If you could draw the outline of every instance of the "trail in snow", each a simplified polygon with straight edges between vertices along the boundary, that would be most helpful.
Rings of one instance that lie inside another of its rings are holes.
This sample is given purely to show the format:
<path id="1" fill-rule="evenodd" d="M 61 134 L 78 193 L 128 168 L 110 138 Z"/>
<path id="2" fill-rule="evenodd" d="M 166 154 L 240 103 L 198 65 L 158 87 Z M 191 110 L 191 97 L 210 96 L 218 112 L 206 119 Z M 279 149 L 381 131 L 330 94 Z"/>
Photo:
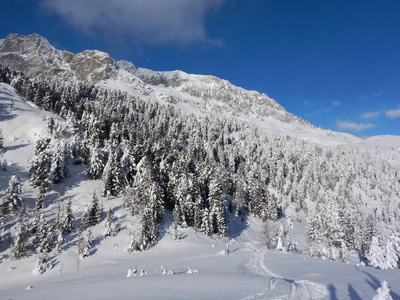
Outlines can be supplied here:
<path id="1" fill-rule="evenodd" d="M 290 279 L 286 279 L 279 275 L 272 272 L 265 264 L 266 249 L 260 249 L 256 247 L 254 242 L 243 243 L 243 246 L 252 252 L 250 259 L 241 267 L 240 271 L 244 273 L 254 274 L 265 277 L 267 281 L 264 289 L 254 294 L 247 296 L 240 300 L 260 300 L 265 299 L 288 300 L 313 299 L 316 300 L 325 298 L 328 294 L 328 290 L 326 286 L 312 281 L 304 280 L 295 281 Z"/>

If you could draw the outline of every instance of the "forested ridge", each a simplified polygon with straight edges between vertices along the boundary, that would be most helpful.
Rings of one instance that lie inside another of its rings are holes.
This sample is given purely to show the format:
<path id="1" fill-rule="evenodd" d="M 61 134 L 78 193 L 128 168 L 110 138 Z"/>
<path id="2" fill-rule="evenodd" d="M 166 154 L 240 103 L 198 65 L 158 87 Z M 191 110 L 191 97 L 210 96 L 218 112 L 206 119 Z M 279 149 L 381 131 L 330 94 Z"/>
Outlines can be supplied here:
<path id="1" fill-rule="evenodd" d="M 77 235 L 79 254 L 87 257 L 91 245 L 90 228 L 105 220 L 108 236 L 118 235 L 118 225 L 110 211 L 106 215 L 98 201 L 98 196 L 122 196 L 123 206 L 131 216 L 141 217 L 141 231 L 133 236 L 129 251 L 149 250 L 159 239 L 159 227 L 167 210 L 173 214 L 173 224 L 179 238 L 179 228 L 189 226 L 208 235 L 229 236 L 232 222 L 245 222 L 249 213 L 265 222 L 268 233 L 264 238 L 268 247 L 296 251 L 295 241 L 272 225 L 279 219 L 286 217 L 285 210 L 290 206 L 307 216 L 307 236 L 310 256 L 323 256 L 348 262 L 349 253 L 358 253 L 373 266 L 383 268 L 397 268 L 400 250 L 399 221 L 400 180 L 398 162 L 378 152 L 352 146 L 324 147 L 288 136 L 268 135 L 255 127 L 233 118 L 211 115 L 201 116 L 183 112 L 173 105 L 142 99 L 117 90 L 106 89 L 92 84 L 66 81 L 53 77 L 32 79 L 0 66 L 0 80 L 11 85 L 25 98 L 45 110 L 55 112 L 66 121 L 59 124 L 53 117 L 47 120 L 48 136 L 38 138 L 30 164 L 30 180 L 38 194 L 34 208 L 29 210 L 24 202 L 17 174 L 11 178 L 8 189 L 2 192 L 2 228 L 16 227 L 12 237 L 3 232 L 1 251 L 11 246 L 13 255 L 16 259 L 36 253 L 43 253 L 42 265 L 47 263 L 46 254 L 52 251 L 62 251 L 63 240 L 69 235 Z M 76 216 L 69 208 L 70 204 L 57 202 L 52 205 L 58 208 L 57 217 L 45 220 L 42 212 L 45 194 L 69 176 L 68 167 L 74 164 L 87 165 L 87 177 L 103 180 L 103 190 L 94 192 L 92 203 L 82 215 Z"/>

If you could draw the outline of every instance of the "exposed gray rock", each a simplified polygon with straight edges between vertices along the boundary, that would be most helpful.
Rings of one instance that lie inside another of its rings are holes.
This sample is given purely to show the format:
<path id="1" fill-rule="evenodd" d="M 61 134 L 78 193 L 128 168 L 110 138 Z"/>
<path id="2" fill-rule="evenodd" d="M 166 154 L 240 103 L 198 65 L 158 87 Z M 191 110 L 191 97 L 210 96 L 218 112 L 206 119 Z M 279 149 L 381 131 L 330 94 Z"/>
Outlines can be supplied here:
<path id="1" fill-rule="evenodd" d="M 131 62 L 123 60 L 119 60 L 121 61 L 117 61 L 116 64 L 117 69 L 122 69 L 132 74 L 135 74 L 136 70 L 137 70 L 134 64 Z"/>
<path id="2" fill-rule="evenodd" d="M 102 80 L 110 78 L 116 71 L 115 61 L 106 53 L 95 50 L 87 50 L 75 55 L 70 52 L 57 50 L 44 38 L 39 35 L 35 34 L 24 36 L 17 34 L 10 34 L 0 44 L 0 63 L 13 69 L 23 72 L 26 76 L 30 77 L 43 76 L 41 77 L 56 76 L 66 79 L 75 78 L 82 81 L 86 81 L 95 84 Z"/>
<path id="3" fill-rule="evenodd" d="M 116 71 L 116 67 L 115 62 L 107 53 L 95 50 L 86 50 L 73 56 L 72 60 L 70 62 L 70 66 L 73 71 L 75 71 L 75 74 L 78 80 L 86 81 L 94 83 L 110 78 Z"/>
<path id="4" fill-rule="evenodd" d="M 60 51 L 56 49 L 44 38 L 36 34 L 32 34 L 28 36 L 23 36 L 16 34 L 10 34 L 0 45 L 0 63 L 5 65 L 13 69 L 21 71 L 26 75 L 30 77 L 34 77 L 40 75 L 56 75 L 65 71 L 63 67 L 64 63 Z"/>

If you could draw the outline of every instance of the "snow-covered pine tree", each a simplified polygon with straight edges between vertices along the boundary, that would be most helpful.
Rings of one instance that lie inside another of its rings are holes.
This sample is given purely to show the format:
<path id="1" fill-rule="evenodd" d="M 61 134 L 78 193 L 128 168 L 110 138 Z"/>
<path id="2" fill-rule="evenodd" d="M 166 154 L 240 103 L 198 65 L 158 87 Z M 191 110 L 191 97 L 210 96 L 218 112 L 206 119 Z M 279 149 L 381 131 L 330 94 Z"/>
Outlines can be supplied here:
<path id="1" fill-rule="evenodd" d="M 42 274 L 48 270 L 53 268 L 53 265 L 49 258 L 47 253 L 40 252 L 42 253 L 39 253 L 37 263 L 35 269 L 39 274 Z"/>
<path id="2" fill-rule="evenodd" d="M 54 227 L 50 224 L 48 224 L 44 217 L 43 218 L 38 229 L 37 236 L 40 240 L 38 242 L 38 248 L 37 248 L 39 253 L 49 253 L 53 250 L 55 245 L 54 240 L 55 233 L 54 231 Z"/>
<path id="3" fill-rule="evenodd" d="M 65 226 L 64 229 L 63 234 L 67 234 L 71 233 L 73 229 L 73 225 L 74 217 L 73 215 L 71 205 L 72 207 L 72 200 L 73 199 L 69 198 L 66 205 L 65 212 L 65 223 L 64 221 Z"/>
<path id="4" fill-rule="evenodd" d="M 105 222 L 106 229 L 105 236 L 108 237 L 113 237 L 117 235 L 119 230 L 119 228 L 118 224 L 115 223 L 115 217 L 111 207 L 110 207 L 107 214 Z"/>
<path id="5" fill-rule="evenodd" d="M 89 151 L 91 151 L 90 160 L 88 170 L 87 172 L 89 177 L 93 179 L 98 179 L 102 178 L 106 162 L 106 156 L 102 149 L 99 147 L 94 147 Z"/>
<path id="6" fill-rule="evenodd" d="M 57 253 L 61 253 L 62 252 L 62 248 L 64 244 L 64 239 L 61 231 L 58 235 L 55 247 L 55 249 Z"/>
<path id="7" fill-rule="evenodd" d="M 210 215 L 208 208 L 205 208 L 202 212 L 202 219 L 201 230 L 202 230 L 204 234 L 208 236 L 209 234 L 213 232 L 213 228 L 211 220 Z"/>
<path id="8" fill-rule="evenodd" d="M 87 238 L 86 238 L 88 250 L 90 252 L 91 248 L 92 250 L 94 246 L 94 240 L 93 236 L 92 231 L 90 228 L 87 232 Z"/>
<path id="9" fill-rule="evenodd" d="M 268 220 L 267 219 L 267 211 L 268 207 L 267 206 L 266 191 L 265 191 L 263 182 L 259 179 L 257 177 L 259 176 L 254 175 L 253 176 L 250 183 L 249 192 L 249 211 L 255 216 L 259 218 L 264 221 Z"/>
<path id="10" fill-rule="evenodd" d="M 124 185 L 131 185 L 133 181 L 136 171 L 136 166 L 135 161 L 134 150 L 131 144 L 129 143 L 128 143 L 123 145 L 123 154 L 121 158 L 121 175 L 123 179 Z"/>
<path id="11" fill-rule="evenodd" d="M 373 267 L 376 267 L 383 268 L 385 264 L 385 254 L 379 242 L 379 241 L 378 237 L 374 236 L 373 235 L 369 251 L 367 255 L 367 258 L 370 263 Z"/>
<path id="12" fill-rule="evenodd" d="M 389 237 L 385 248 L 385 260 L 384 264 L 382 268 L 385 269 L 397 269 L 399 265 L 399 257 L 397 252 L 396 251 L 395 241 Z"/>
<path id="13" fill-rule="evenodd" d="M 95 191 L 93 193 L 91 205 L 89 209 L 89 222 L 90 226 L 94 226 L 100 223 L 101 221 L 102 212 L 101 209 L 99 200 L 97 195 Z"/>
<path id="14" fill-rule="evenodd" d="M 104 168 L 102 177 L 104 185 L 103 195 L 106 196 L 109 194 L 115 196 L 119 194 L 124 186 L 121 169 L 121 165 L 119 159 L 119 154 L 120 150 L 118 145 L 112 145 L 109 151 L 108 160 Z"/>
<path id="15" fill-rule="evenodd" d="M 342 262 L 346 263 L 347 265 L 350 261 L 350 253 L 347 246 L 346 247 L 346 243 L 342 240 L 341 243 L 341 258 Z"/>
<path id="16" fill-rule="evenodd" d="M 235 198 L 236 208 L 235 212 L 236 216 L 243 216 L 247 214 L 248 212 L 248 206 L 246 193 L 245 189 L 245 185 L 243 180 L 238 180 L 236 185 L 235 194 Z"/>
<path id="17" fill-rule="evenodd" d="M 41 192 L 44 193 L 46 192 L 49 185 L 51 165 L 51 154 L 46 150 L 52 140 L 48 138 L 47 139 L 43 138 L 44 139 L 38 139 L 36 143 L 33 156 L 29 163 L 29 171 L 31 175 L 30 180 L 33 186 L 38 187 Z"/>
<path id="18" fill-rule="evenodd" d="M 159 232 L 156 226 L 162 220 L 164 213 L 164 209 L 160 200 L 160 196 L 157 190 L 156 183 L 153 183 L 149 193 L 149 197 L 148 201 L 145 206 L 141 222 L 142 226 L 139 237 L 138 242 L 138 246 L 140 250 L 147 250 L 151 248 L 157 241 L 159 236 Z"/>
<path id="19" fill-rule="evenodd" d="M 388 283 L 389 282 L 384 281 L 382 282 L 381 283 L 381 288 L 380 286 L 377 290 L 376 289 L 377 293 L 373 298 L 373 300 L 391 300 L 393 299 L 390 294 L 390 287 Z"/>
<path id="20" fill-rule="evenodd" d="M 87 258 L 89 255 L 89 249 L 87 241 L 84 237 L 83 238 L 82 232 L 79 237 L 77 245 L 77 249 L 78 255 L 82 258 Z"/>
<path id="21" fill-rule="evenodd" d="M 7 161 L 4 159 L 0 166 L 0 169 L 5 172 L 6 170 L 7 172 L 8 166 Z"/>
<path id="22" fill-rule="evenodd" d="M 89 210 L 87 206 L 86 205 L 85 210 L 82 216 L 80 224 L 80 229 L 82 232 L 89 228 L 91 226 L 89 216 Z"/>
<path id="23" fill-rule="evenodd" d="M 9 184 L 5 194 L 2 198 L 1 209 L 2 207 L 2 213 L 6 216 L 10 214 L 12 212 L 16 213 L 20 210 L 23 205 L 24 202 L 21 196 L 22 192 L 22 187 L 21 182 L 18 175 L 14 174 L 11 178 L 9 182 Z"/>
<path id="24" fill-rule="evenodd" d="M 0 251 L 1 253 L 3 238 L 3 233 L 4 221 L 4 217 L 2 216 L 0 216 Z"/>
<path id="25" fill-rule="evenodd" d="M 3 134 L 1 128 L 0 129 L 0 155 L 3 151 L 4 147 L 4 139 Z"/>
<path id="26" fill-rule="evenodd" d="M 50 173 L 50 180 L 55 184 L 61 183 L 64 179 L 68 177 L 69 173 L 68 160 L 68 158 L 66 154 L 66 146 L 64 143 L 60 142 L 57 145 L 56 151 L 52 157 Z"/>
<path id="27" fill-rule="evenodd" d="M 210 219 L 212 223 L 213 228 L 213 232 L 221 236 L 225 236 L 226 234 L 227 226 L 225 206 L 224 201 L 222 197 L 222 190 L 220 185 L 218 179 L 212 178 L 209 187 L 209 192 L 208 201 L 210 209 Z"/>
<path id="28" fill-rule="evenodd" d="M 146 154 L 137 165 L 137 172 L 132 187 L 127 188 L 125 191 L 124 203 L 124 207 L 130 212 L 132 216 L 137 215 L 143 214 L 145 206 L 146 206 L 152 192 L 157 194 L 157 219 L 159 220 L 162 214 L 159 204 L 162 204 L 162 199 L 160 191 L 158 186 L 153 186 L 154 181 L 153 171 L 151 163 L 149 158 Z"/>
<path id="29" fill-rule="evenodd" d="M 25 202 L 23 202 L 19 214 L 19 218 L 17 223 L 15 226 L 15 234 L 13 238 L 13 242 L 11 248 L 11 254 L 13 259 L 18 259 L 29 256 L 29 246 L 28 221 L 27 208 Z"/>

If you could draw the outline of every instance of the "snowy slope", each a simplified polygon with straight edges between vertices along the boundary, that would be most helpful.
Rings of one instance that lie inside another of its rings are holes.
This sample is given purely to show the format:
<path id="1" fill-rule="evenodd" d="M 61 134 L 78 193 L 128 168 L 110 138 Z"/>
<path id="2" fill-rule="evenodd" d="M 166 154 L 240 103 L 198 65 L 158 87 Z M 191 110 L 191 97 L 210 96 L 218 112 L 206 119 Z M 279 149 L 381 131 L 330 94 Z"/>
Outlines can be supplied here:
<path id="1" fill-rule="evenodd" d="M 213 76 L 197 75 L 188 74 L 181 71 L 157 72 L 143 68 L 126 70 L 120 66 L 116 75 L 106 81 L 102 81 L 97 84 L 112 90 L 116 89 L 135 96 L 167 104 L 172 104 L 184 112 L 200 115 L 213 114 L 221 117 L 236 118 L 259 128 L 268 134 L 287 135 L 320 145 L 335 146 L 342 144 L 357 144 L 362 140 L 352 135 L 317 128 L 289 113 L 275 101 L 266 95 L 253 91 L 247 91 L 241 88 L 234 86 L 227 81 Z"/>
<path id="2" fill-rule="evenodd" d="M 128 217 L 126 211 L 121 208 L 121 197 L 101 198 L 105 209 L 112 207 L 122 227 L 122 231 L 115 237 L 104 238 L 104 222 L 93 228 L 95 247 L 88 259 L 78 259 L 75 240 L 68 241 L 63 253 L 51 256 L 54 268 L 40 275 L 34 271 L 38 255 L 16 261 L 8 258 L 9 251 L 2 252 L 0 267 L 0 299 L 182 299 L 367 299 L 371 299 L 382 280 L 386 280 L 392 286 L 392 298 L 400 300 L 400 270 L 381 270 L 358 265 L 358 258 L 353 256 L 351 264 L 313 258 L 304 253 L 283 252 L 266 249 L 262 241 L 262 223 L 251 216 L 245 224 L 240 222 L 230 223 L 229 234 L 232 238 L 207 237 L 190 229 L 180 229 L 183 239 L 176 242 L 170 214 L 160 228 L 162 238 L 158 244 L 148 251 L 130 254 L 125 251 L 130 242 L 129 233 L 135 230 L 137 220 Z M 6 159 L 11 165 L 7 172 L 0 171 L 2 189 L 13 173 L 17 172 L 25 183 L 25 196 L 29 206 L 33 205 L 35 193 L 27 181 L 27 161 L 32 153 L 34 142 L 38 135 L 45 135 L 45 122 L 42 115 L 53 115 L 43 112 L 17 95 L 11 86 L 0 83 L 0 105 L 2 113 L 0 123 L 5 139 L 6 149 L 0 160 Z M 65 189 L 60 191 L 62 200 L 74 196 L 73 211 L 79 213 L 90 201 L 93 190 L 100 190 L 100 181 L 88 180 L 81 166 L 74 166 L 70 177 L 64 183 Z M 305 225 L 304 216 L 298 216 L 294 210 L 288 209 L 286 213 L 293 221 L 293 228 L 284 220 L 280 221 L 290 233 L 291 237 L 303 244 Z M 149 275 L 142 277 L 126 277 L 129 267 L 145 270 Z M 173 275 L 162 275 L 161 266 L 173 271 Z M 54 205 L 47 207 L 47 214 L 54 214 Z M 189 266 L 199 273 L 187 274 Z M 14 103 L 14 110 L 9 109 L 10 103 Z"/>
<path id="3" fill-rule="evenodd" d="M 93 227 L 95 246 L 87 260 L 79 258 L 77 252 L 78 233 L 74 232 L 65 245 L 63 254 L 50 253 L 53 268 L 40 275 L 34 270 L 38 256 L 34 254 L 22 260 L 11 260 L 10 249 L 0 252 L 0 299 L 11 299 L 215 299 L 371 299 L 384 279 L 391 285 L 393 299 L 400 299 L 400 270 L 383 270 L 362 266 L 357 256 L 352 256 L 350 264 L 309 257 L 306 236 L 306 217 L 303 212 L 297 213 L 293 203 L 284 211 L 288 219 L 280 219 L 276 226 L 282 225 L 292 240 L 297 243 L 298 252 L 284 252 L 265 249 L 262 223 L 251 216 L 244 222 L 238 219 L 229 222 L 228 235 L 232 238 L 208 237 L 191 229 L 179 229 L 184 239 L 175 241 L 170 214 L 160 226 L 161 239 L 151 250 L 132 254 L 125 251 L 131 242 L 131 234 L 137 232 L 139 220 L 130 216 L 122 206 L 122 196 L 106 198 L 100 197 L 105 210 L 112 209 L 122 229 L 116 237 L 104 237 L 105 222 Z M 18 64 L 33 70 L 32 76 L 52 77 L 56 75 L 76 81 L 83 80 L 101 87 L 120 90 L 138 98 L 167 105 L 173 105 L 182 112 L 199 116 L 214 115 L 243 121 L 269 134 L 286 135 L 317 145 L 332 147 L 347 145 L 363 148 L 384 158 L 393 166 L 398 166 L 400 159 L 400 138 L 395 136 L 380 136 L 363 140 L 351 135 L 319 129 L 292 115 L 267 95 L 242 89 L 214 76 L 192 75 L 180 71 L 160 72 L 138 68 L 127 62 L 115 62 L 105 53 L 97 51 L 85 51 L 76 55 L 55 49 L 42 37 L 35 35 L 26 40 L 22 36 L 15 35 L 0 41 L 0 60 L 11 54 L 21 60 Z M 5 140 L 5 148 L 0 160 L 8 163 L 7 171 L 0 170 L 0 197 L 2 196 L 12 175 L 17 172 L 23 183 L 23 196 L 29 208 L 33 208 L 37 193 L 29 183 L 28 165 L 37 139 L 46 135 L 46 118 L 50 116 L 64 124 L 64 120 L 49 112 L 45 112 L 19 96 L 13 88 L 0 82 L 0 124 Z M 58 196 L 64 203 L 69 197 L 73 199 L 72 208 L 77 221 L 91 200 L 94 190 L 99 195 L 103 185 L 100 180 L 89 180 L 84 165 L 73 165 L 69 168 L 72 175 L 46 195 L 45 215 L 54 218 L 56 211 L 54 201 Z M 126 277 L 129 267 L 149 272 L 145 277 Z M 174 271 L 174 275 L 162 275 L 161 266 Z M 15 229 L 7 227 L 3 236 L 8 237 Z M 24 49 L 14 48 L 22 39 L 25 43 Z M 199 273 L 186 274 L 190 266 Z M 306 205 L 312 210 L 314 204 L 310 201 Z M 377 201 L 368 205 L 377 205 Z"/>

